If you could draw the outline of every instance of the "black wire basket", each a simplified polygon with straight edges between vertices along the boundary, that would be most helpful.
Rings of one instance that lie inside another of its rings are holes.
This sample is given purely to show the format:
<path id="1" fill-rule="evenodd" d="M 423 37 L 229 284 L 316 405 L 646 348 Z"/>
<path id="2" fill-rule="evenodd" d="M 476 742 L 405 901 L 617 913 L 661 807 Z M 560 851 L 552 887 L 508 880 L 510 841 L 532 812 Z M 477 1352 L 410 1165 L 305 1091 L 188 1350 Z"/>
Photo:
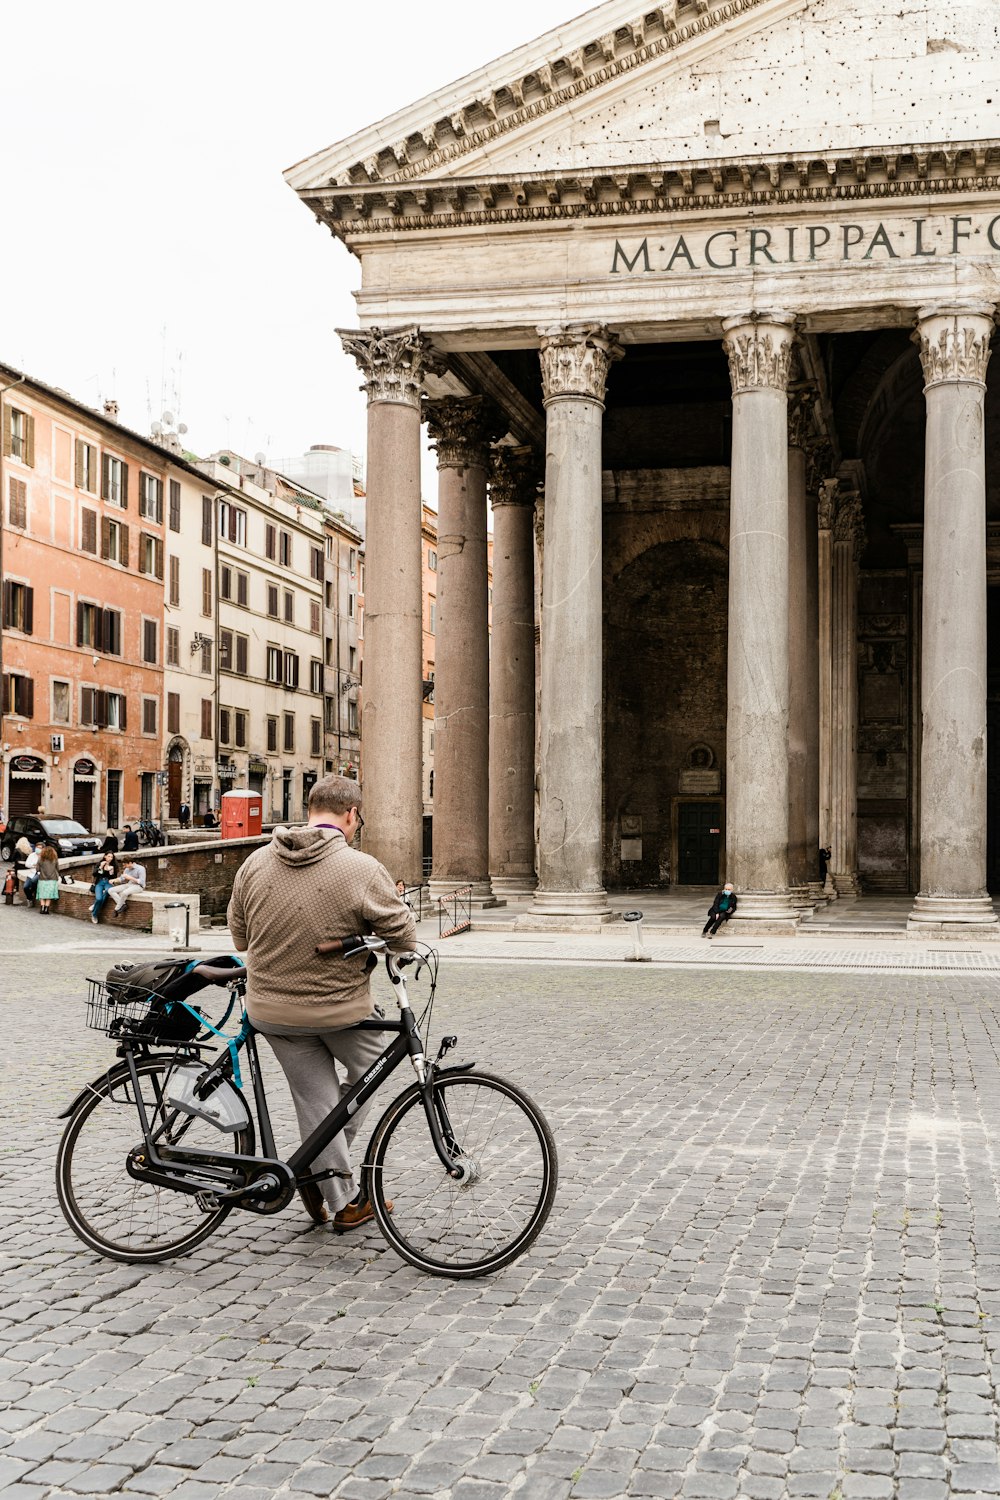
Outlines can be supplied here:
<path id="1" fill-rule="evenodd" d="M 88 979 L 86 1024 L 89 1028 L 105 1034 L 112 1038 L 180 1044 L 192 1041 L 202 1028 L 201 1012 L 178 1001 L 172 1001 L 160 992 L 143 987 L 131 989 L 127 986 L 117 986 L 112 989 L 102 980 Z"/>

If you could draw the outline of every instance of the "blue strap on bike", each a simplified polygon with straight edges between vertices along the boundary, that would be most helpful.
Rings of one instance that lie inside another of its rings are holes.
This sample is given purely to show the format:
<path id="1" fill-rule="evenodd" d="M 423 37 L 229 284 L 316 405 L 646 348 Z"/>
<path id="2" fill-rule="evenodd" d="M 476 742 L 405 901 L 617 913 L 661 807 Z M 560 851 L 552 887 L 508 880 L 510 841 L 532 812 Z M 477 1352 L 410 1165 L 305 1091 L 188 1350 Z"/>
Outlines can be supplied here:
<path id="1" fill-rule="evenodd" d="M 185 1001 L 174 1002 L 180 1004 L 199 1020 L 202 1027 L 217 1036 L 225 1042 L 230 1054 L 233 1072 L 233 1080 L 237 1088 L 242 1088 L 242 1079 L 238 1055 L 238 1050 L 248 1034 L 246 1019 L 235 1037 L 227 1037 L 220 1028 L 225 1025 L 232 1010 L 234 1001 L 232 1001 L 218 1028 L 205 1019 L 201 1013 Z"/>

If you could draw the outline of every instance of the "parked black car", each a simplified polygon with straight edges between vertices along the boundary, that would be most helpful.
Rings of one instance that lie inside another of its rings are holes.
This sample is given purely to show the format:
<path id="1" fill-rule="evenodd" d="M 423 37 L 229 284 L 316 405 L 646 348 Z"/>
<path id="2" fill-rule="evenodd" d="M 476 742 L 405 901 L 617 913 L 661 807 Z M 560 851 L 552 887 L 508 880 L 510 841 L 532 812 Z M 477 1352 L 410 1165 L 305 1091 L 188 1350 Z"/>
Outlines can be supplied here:
<path id="1" fill-rule="evenodd" d="M 9 819 L 0 842 L 0 858 L 6 861 L 12 860 L 16 843 L 23 834 L 33 845 L 50 844 L 62 858 L 99 852 L 102 842 L 79 823 L 68 817 L 57 816 L 41 818 L 37 816 L 16 816 Z"/>

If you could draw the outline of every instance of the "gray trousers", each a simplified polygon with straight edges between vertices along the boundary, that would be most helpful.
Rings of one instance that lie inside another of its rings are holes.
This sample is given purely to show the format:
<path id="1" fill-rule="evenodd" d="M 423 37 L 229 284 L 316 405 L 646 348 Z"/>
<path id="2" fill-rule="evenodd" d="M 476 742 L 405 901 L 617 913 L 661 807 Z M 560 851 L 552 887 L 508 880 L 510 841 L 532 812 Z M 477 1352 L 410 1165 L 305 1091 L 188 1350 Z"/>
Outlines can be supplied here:
<path id="1" fill-rule="evenodd" d="M 388 1044 L 391 1036 L 383 1031 L 345 1029 L 305 1034 L 286 1034 L 262 1033 L 275 1054 L 289 1086 L 302 1139 L 306 1139 L 339 1104 L 342 1094 L 337 1062 L 345 1068 L 348 1087 L 359 1080 Z M 310 1170 L 335 1169 L 344 1175 L 327 1179 L 319 1184 L 331 1212 L 336 1212 L 354 1198 L 358 1189 L 351 1167 L 350 1146 L 368 1111 L 367 1103 L 352 1118 L 346 1127 L 314 1161 Z"/>

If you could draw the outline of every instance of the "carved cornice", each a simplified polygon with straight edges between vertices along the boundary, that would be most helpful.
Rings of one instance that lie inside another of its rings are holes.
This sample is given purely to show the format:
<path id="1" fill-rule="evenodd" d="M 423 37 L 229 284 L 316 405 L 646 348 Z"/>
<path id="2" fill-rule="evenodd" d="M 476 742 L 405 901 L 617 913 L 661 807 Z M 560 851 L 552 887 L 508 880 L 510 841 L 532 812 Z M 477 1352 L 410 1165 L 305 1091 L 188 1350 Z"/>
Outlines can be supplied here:
<path id="1" fill-rule="evenodd" d="M 490 479 L 489 496 L 493 510 L 503 506 L 535 506 L 541 476 L 537 455 L 531 447 L 500 446 L 493 450 L 493 465 Z"/>
<path id="2" fill-rule="evenodd" d="M 752 390 L 765 388 L 787 391 L 794 337 L 791 318 L 784 314 L 752 314 L 745 317 L 726 320 L 723 325 L 724 335 L 723 341 L 728 360 L 733 396 Z"/>
<path id="3" fill-rule="evenodd" d="M 854 564 L 860 563 L 867 539 L 862 501 L 856 491 L 840 495 L 833 519 L 833 541 L 835 545 L 850 547 Z"/>
<path id="4" fill-rule="evenodd" d="M 377 154 L 355 163 L 330 180 L 331 186 L 353 186 L 375 183 L 403 183 L 415 176 L 424 176 L 539 120 L 623 76 L 653 65 L 680 47 L 767 4 L 769 0 L 729 0 L 710 9 L 710 0 L 680 0 L 680 4 L 652 5 L 641 12 L 637 18 L 568 51 L 532 65 L 530 70 L 488 87 L 456 107 L 452 105 L 442 117 L 382 148 Z M 690 17 L 677 25 L 677 10 L 687 9 Z"/>
<path id="5" fill-rule="evenodd" d="M 447 397 L 423 403 L 423 411 L 432 444 L 437 454 L 439 469 L 450 468 L 464 469 L 474 467 L 489 469 L 491 442 L 506 431 L 506 421 L 498 408 L 481 396 Z"/>
<path id="6" fill-rule="evenodd" d="M 818 485 L 818 512 L 817 517 L 819 530 L 832 530 L 839 491 L 839 481 L 835 478 L 825 478 Z"/>
<path id="7" fill-rule="evenodd" d="M 407 405 L 419 409 L 424 379 L 428 373 L 439 372 L 442 366 L 430 343 L 414 325 L 396 330 L 337 330 L 346 352 L 355 358 L 364 377 L 362 389 L 366 391 L 370 403 L 387 402 Z"/>
<path id="8" fill-rule="evenodd" d="M 540 349 L 544 403 L 568 397 L 585 398 L 603 404 L 608 374 L 612 363 L 623 356 L 617 336 L 605 327 L 592 325 L 587 327 L 556 330 L 542 334 Z"/>
<path id="9" fill-rule="evenodd" d="M 647 215 L 718 212 L 783 205 L 873 205 L 954 195 L 995 197 L 1000 189 L 1000 142 L 900 147 L 873 146 L 845 152 L 760 156 L 736 161 L 712 159 L 667 164 L 654 163 L 579 171 L 564 170 L 517 176 L 485 173 L 463 180 L 431 180 L 390 186 L 378 181 L 303 190 L 303 198 L 335 235 L 348 240 L 352 235 L 587 219 L 619 219 Z"/>
<path id="10" fill-rule="evenodd" d="M 941 383 L 974 382 L 984 385 L 993 331 L 992 309 L 958 311 L 936 310 L 922 311 L 914 337 L 919 350 L 926 390 Z"/>

